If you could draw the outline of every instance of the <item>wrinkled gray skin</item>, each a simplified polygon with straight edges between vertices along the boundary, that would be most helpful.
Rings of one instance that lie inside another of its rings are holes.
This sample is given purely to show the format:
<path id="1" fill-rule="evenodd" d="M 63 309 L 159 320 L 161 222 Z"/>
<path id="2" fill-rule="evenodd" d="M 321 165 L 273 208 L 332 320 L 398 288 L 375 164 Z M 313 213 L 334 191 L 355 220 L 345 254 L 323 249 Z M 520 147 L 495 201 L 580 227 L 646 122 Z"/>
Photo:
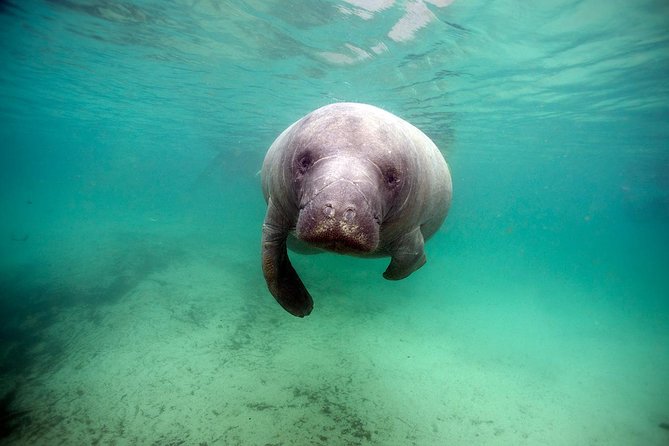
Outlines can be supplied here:
<path id="1" fill-rule="evenodd" d="M 336 103 L 315 110 L 286 129 L 269 148 L 262 167 L 262 188 L 268 206 L 262 232 L 262 267 L 269 290 L 283 308 L 292 314 L 301 317 L 308 315 L 313 307 L 312 298 L 288 259 L 287 246 L 298 252 L 311 253 L 324 250 L 364 257 L 391 257 L 390 263 L 383 275 L 386 279 L 397 280 L 405 278 L 425 263 L 424 242 L 437 231 L 446 217 L 451 200 L 452 187 L 449 169 L 442 155 L 432 141 L 414 126 L 390 113 L 370 105 L 353 103 Z"/>

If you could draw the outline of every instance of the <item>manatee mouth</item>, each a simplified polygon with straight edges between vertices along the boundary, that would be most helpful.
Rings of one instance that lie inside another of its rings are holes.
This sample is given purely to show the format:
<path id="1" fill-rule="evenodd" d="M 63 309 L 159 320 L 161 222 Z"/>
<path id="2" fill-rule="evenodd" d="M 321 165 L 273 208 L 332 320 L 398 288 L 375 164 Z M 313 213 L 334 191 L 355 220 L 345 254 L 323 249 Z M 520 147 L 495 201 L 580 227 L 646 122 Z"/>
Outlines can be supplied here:
<path id="1" fill-rule="evenodd" d="M 305 205 L 300 211 L 296 227 L 297 238 L 314 246 L 326 250 L 344 254 L 360 254 L 371 253 L 377 249 L 379 243 L 380 217 L 372 210 L 368 201 L 357 187 L 345 184 L 341 184 L 332 190 L 320 193 Z"/>
<path id="2" fill-rule="evenodd" d="M 370 253 L 376 250 L 379 240 L 379 232 L 378 225 L 375 221 L 363 223 L 349 223 L 331 218 L 314 219 L 301 211 L 297 226 L 297 238 L 319 248 L 343 254 L 359 254 Z"/>

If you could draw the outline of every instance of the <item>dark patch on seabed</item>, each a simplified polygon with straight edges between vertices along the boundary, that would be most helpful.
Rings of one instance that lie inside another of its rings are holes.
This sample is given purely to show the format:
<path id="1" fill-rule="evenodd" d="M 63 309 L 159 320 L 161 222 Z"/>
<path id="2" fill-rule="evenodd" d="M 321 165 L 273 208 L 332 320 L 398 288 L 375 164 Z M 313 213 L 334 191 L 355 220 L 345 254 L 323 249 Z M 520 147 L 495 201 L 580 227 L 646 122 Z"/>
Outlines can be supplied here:
<path id="1" fill-rule="evenodd" d="M 17 390 L 15 387 L 0 399 L 0 440 L 7 438 L 22 425 L 29 423 L 29 411 L 23 410 L 15 410 L 13 407 L 16 396 Z"/>
<path id="2" fill-rule="evenodd" d="M 246 408 L 260 412 L 271 412 L 297 408 L 306 409 L 308 413 L 321 414 L 322 420 L 317 429 L 312 429 L 314 421 L 302 416 L 294 424 L 299 427 L 304 427 L 310 431 L 316 432 L 310 440 L 310 444 L 333 444 L 360 445 L 372 441 L 379 432 L 365 420 L 364 415 L 354 408 L 357 396 L 350 391 L 334 384 L 326 384 L 317 388 L 301 386 L 293 386 L 285 389 L 293 394 L 289 403 L 277 406 L 260 401 L 246 404 Z"/>
<path id="3" fill-rule="evenodd" d="M 44 374 L 61 361 L 66 349 L 61 340 L 47 336 L 48 330 L 69 307 L 78 306 L 86 309 L 89 319 L 94 323 L 99 323 L 99 311 L 101 307 L 116 302 L 132 290 L 148 276 L 164 269 L 184 256 L 184 252 L 170 247 L 172 243 L 163 243 L 140 236 L 123 235 L 117 239 L 118 246 L 106 253 L 98 253 L 97 259 L 105 259 L 88 271 L 82 269 L 93 263 L 80 259 L 71 260 L 80 274 L 75 274 L 67 266 L 45 273 L 46 265 L 32 265 L 9 271 L 0 271 L 0 377 L 1 391 L 6 393 L 0 397 L 0 438 L 5 438 L 30 421 L 29 410 L 15 407 L 20 399 L 21 383 Z M 68 259 L 62 259 L 65 264 Z"/>

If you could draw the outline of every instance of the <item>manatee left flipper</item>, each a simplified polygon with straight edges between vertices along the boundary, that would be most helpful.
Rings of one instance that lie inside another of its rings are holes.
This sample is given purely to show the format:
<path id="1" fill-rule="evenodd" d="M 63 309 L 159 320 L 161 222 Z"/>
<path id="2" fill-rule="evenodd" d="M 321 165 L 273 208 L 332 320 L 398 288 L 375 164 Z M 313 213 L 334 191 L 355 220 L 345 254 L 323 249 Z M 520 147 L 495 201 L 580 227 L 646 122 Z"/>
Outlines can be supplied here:
<path id="1" fill-rule="evenodd" d="M 424 238 L 419 226 L 415 229 L 403 235 L 393 243 L 390 249 L 391 261 L 383 275 L 384 278 L 390 280 L 400 280 L 407 277 L 426 263 L 426 257 L 424 251 Z"/>
<path id="2" fill-rule="evenodd" d="M 309 315 L 313 307 L 313 300 L 292 265 L 288 256 L 286 243 L 290 229 L 290 225 L 279 211 L 270 198 L 266 215 L 262 230 L 262 263 L 263 273 L 270 292 L 284 309 L 295 316 L 302 317 Z"/>

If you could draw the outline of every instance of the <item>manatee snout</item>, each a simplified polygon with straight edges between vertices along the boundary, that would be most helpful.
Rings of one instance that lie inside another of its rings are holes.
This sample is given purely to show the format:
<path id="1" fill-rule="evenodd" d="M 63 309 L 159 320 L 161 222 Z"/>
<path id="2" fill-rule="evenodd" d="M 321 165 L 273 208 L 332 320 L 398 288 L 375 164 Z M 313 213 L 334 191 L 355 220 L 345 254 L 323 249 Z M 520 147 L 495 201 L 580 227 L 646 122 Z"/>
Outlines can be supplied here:
<path id="1" fill-rule="evenodd" d="M 343 180 L 334 183 L 325 188 L 303 206 L 300 211 L 296 227 L 297 238 L 319 248 L 340 253 L 352 254 L 373 252 L 378 247 L 379 241 L 380 222 L 378 214 L 373 210 L 364 194 L 354 183 Z"/>

